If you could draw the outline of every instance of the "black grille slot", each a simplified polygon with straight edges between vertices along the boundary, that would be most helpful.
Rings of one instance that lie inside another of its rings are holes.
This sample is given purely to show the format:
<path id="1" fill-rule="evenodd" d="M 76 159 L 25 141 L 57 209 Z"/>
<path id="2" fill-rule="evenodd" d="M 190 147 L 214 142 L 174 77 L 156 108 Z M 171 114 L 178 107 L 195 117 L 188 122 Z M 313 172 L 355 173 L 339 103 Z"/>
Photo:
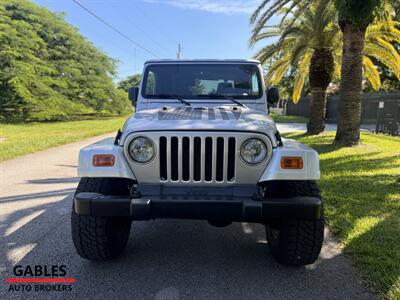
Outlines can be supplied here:
<path id="1" fill-rule="evenodd" d="M 188 182 L 216 182 L 220 183 L 229 182 L 234 182 L 236 179 L 236 162 L 237 158 L 236 139 L 235 137 L 218 136 L 209 132 L 206 137 L 172 136 L 165 136 L 159 137 L 159 173 L 160 181 L 170 181 L 175 182 L 179 181 Z"/>
<path id="2" fill-rule="evenodd" d="M 178 167 L 178 138 L 176 137 L 172 137 L 171 140 L 171 180 L 176 181 L 177 181 L 179 176 Z"/>
<path id="3" fill-rule="evenodd" d="M 223 177 L 224 169 L 223 171 L 224 157 L 224 140 L 222 137 L 218 137 L 220 138 L 217 138 L 217 144 L 216 163 L 216 181 L 223 181 Z"/>
<path id="4" fill-rule="evenodd" d="M 204 165 L 205 171 L 205 180 L 207 181 L 211 181 L 212 179 L 212 154 L 213 156 L 212 149 L 212 142 L 213 142 L 211 137 L 207 137 L 205 140 L 205 167 Z"/>
<path id="5" fill-rule="evenodd" d="M 167 141 L 166 137 L 160 137 L 159 144 L 160 142 L 160 180 L 165 181 L 167 180 L 167 150 L 166 152 L 167 145 Z"/>
<path id="6" fill-rule="evenodd" d="M 183 137 L 182 142 L 182 178 L 184 181 L 188 181 L 190 178 L 190 141 L 188 137 Z"/>
<path id="7" fill-rule="evenodd" d="M 194 138 L 193 161 L 194 166 L 193 175 L 193 179 L 196 181 L 200 181 L 201 179 L 201 139 L 200 137 L 196 137 Z"/>
<path id="8" fill-rule="evenodd" d="M 229 181 L 233 181 L 235 176 L 235 156 L 236 148 L 235 150 L 236 145 L 235 138 L 232 138 L 232 137 L 228 139 L 228 149 L 227 174 L 227 180 Z"/>

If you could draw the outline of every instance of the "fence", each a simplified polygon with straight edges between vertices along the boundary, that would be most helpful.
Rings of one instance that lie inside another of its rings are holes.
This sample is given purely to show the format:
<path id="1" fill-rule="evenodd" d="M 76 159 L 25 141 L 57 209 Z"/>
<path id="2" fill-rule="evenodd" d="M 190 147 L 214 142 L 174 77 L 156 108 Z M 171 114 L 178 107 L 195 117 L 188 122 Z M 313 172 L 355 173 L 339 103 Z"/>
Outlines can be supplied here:
<path id="1" fill-rule="evenodd" d="M 377 124 L 381 122 L 386 123 L 388 118 L 392 122 L 400 124 L 400 92 L 395 93 L 364 93 L 362 96 L 361 124 Z M 303 97 L 298 104 L 294 104 L 291 100 L 287 102 L 286 111 L 286 115 L 302 116 L 307 117 L 309 116 L 309 107 L 310 97 Z M 328 97 L 327 110 L 327 121 L 330 123 L 336 123 L 337 121 L 339 95 L 333 95 Z M 383 103 L 383 111 L 378 113 L 379 102 Z M 379 120 L 377 119 L 379 114 Z"/>

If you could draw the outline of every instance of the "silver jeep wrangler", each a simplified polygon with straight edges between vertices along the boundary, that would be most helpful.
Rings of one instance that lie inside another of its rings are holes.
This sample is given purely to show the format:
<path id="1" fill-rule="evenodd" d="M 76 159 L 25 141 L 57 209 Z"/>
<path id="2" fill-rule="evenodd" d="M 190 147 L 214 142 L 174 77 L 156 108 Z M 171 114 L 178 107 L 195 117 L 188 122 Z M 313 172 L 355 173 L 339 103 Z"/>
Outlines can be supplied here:
<path id="1" fill-rule="evenodd" d="M 132 87 L 128 96 L 137 110 L 126 122 L 115 138 L 102 140 L 80 150 L 78 174 L 81 178 L 74 197 L 71 220 L 73 241 L 78 254 L 86 259 L 100 261 L 109 260 L 121 254 L 127 244 L 132 220 L 147 220 L 159 218 L 170 218 L 207 220 L 212 225 L 222 227 L 234 222 L 257 222 L 265 225 L 267 240 L 273 256 L 281 263 L 291 265 L 303 265 L 313 263 L 318 257 L 323 242 L 324 224 L 321 198 L 316 183 L 320 176 L 318 155 L 314 150 L 292 140 L 282 139 L 274 123 L 268 115 L 269 106 L 278 100 L 279 94 L 276 88 L 265 89 L 260 62 L 250 60 L 153 60 L 145 63 L 140 87 Z"/>

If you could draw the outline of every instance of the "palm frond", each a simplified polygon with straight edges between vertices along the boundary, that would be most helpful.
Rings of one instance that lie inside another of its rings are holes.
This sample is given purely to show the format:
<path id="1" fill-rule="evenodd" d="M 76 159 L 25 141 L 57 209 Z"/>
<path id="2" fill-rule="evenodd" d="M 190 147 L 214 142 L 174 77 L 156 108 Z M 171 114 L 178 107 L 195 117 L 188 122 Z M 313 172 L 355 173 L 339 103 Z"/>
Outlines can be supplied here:
<path id="1" fill-rule="evenodd" d="M 272 85 L 277 85 L 281 80 L 284 75 L 291 65 L 289 59 L 285 59 L 283 63 L 278 67 L 275 69 L 272 77 L 271 80 Z"/>
<path id="2" fill-rule="evenodd" d="M 396 61 L 398 66 L 400 67 L 400 56 L 397 50 L 393 45 L 382 38 L 377 38 L 375 43 L 383 48 L 387 49 L 387 50 L 391 55 L 393 57 L 394 61 Z"/>
<path id="3" fill-rule="evenodd" d="M 303 33 L 303 29 L 299 27 L 295 26 L 297 27 L 293 27 L 287 28 L 281 32 L 280 39 L 278 40 L 282 41 L 286 39 L 285 38 L 291 35 L 301 35 Z"/>
<path id="4" fill-rule="evenodd" d="M 366 33 L 366 42 L 371 41 L 373 42 L 376 38 L 380 37 L 384 39 L 389 42 L 395 42 L 400 43 L 400 30 L 395 26 L 391 26 L 386 23 L 382 22 L 378 22 L 371 25 L 367 28 Z"/>
<path id="5" fill-rule="evenodd" d="M 364 76 L 367 78 L 374 90 L 378 91 L 381 85 L 380 75 L 371 59 L 364 55 L 363 60 L 363 64 Z"/>
<path id="6" fill-rule="evenodd" d="M 250 18 L 250 24 L 254 24 L 262 10 L 266 7 L 270 0 L 263 0 L 256 9 L 253 13 Z"/>
<path id="7" fill-rule="evenodd" d="M 337 80 L 339 80 L 341 77 L 341 68 L 342 56 L 342 52 L 337 50 L 335 51 L 333 51 L 334 62 L 333 77 Z"/>
<path id="8" fill-rule="evenodd" d="M 376 44 L 368 43 L 367 45 L 366 43 L 364 50 L 364 54 L 368 56 L 373 57 L 378 60 L 383 64 L 400 80 L 400 56 L 397 52 L 393 53 L 392 49 L 387 48 L 381 44 Z"/>
<path id="9" fill-rule="evenodd" d="M 297 71 L 297 75 L 295 76 L 292 97 L 293 102 L 296 104 L 299 102 L 304 84 L 305 80 L 308 76 L 309 72 L 309 68 L 311 60 L 312 55 L 312 51 L 307 51 L 301 60 L 298 67 Z"/>
<path id="10" fill-rule="evenodd" d="M 272 16 L 288 3 L 292 0 L 275 0 L 275 2 L 268 7 L 261 16 L 259 14 L 257 17 L 255 21 L 250 23 L 255 25 L 254 26 L 253 32 L 254 34 L 258 34 L 261 30 L 263 26 L 267 23 Z"/>
<path id="11" fill-rule="evenodd" d="M 302 41 L 304 42 L 300 42 L 296 43 L 295 47 L 292 48 L 291 53 L 291 65 L 293 66 L 297 65 L 299 61 L 305 52 L 311 49 L 312 49 L 307 43 L 307 41 Z"/>
<path id="12" fill-rule="evenodd" d="M 268 67 L 268 70 L 264 77 L 266 83 L 276 84 L 278 81 L 275 80 L 276 76 L 275 77 L 275 72 L 278 70 L 282 71 L 287 66 L 286 71 L 288 69 L 290 65 L 289 60 L 290 58 L 288 54 L 278 57 L 276 57 L 274 62 Z M 288 65 L 289 62 L 289 66 L 286 65 Z"/>
<path id="13" fill-rule="evenodd" d="M 284 22 L 288 16 L 292 14 L 297 18 L 301 13 L 307 9 L 307 7 L 315 0 L 274 0 L 273 2 L 269 0 L 264 0 L 256 9 L 250 18 L 250 24 L 254 25 L 253 33 L 257 34 L 261 31 L 263 26 L 275 15 L 284 9 L 285 13 L 281 18 L 281 22 Z"/>
<path id="14" fill-rule="evenodd" d="M 251 47 L 258 42 L 265 39 L 269 39 L 268 38 L 280 36 L 280 35 L 282 31 L 279 29 L 270 29 L 270 30 L 259 33 L 258 35 L 252 36 L 250 40 L 249 41 L 249 46 Z"/>
<path id="15" fill-rule="evenodd" d="M 258 60 L 263 64 L 265 64 L 269 58 L 279 52 L 280 47 L 279 47 L 278 43 L 274 43 L 260 49 L 254 56 L 254 58 Z"/>

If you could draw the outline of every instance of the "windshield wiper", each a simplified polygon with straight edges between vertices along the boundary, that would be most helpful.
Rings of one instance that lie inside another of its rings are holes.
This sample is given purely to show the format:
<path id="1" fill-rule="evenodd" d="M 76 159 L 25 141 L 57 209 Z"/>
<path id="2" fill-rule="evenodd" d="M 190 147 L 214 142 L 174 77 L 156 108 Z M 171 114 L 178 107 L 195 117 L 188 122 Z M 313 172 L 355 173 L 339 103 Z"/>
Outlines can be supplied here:
<path id="1" fill-rule="evenodd" d="M 233 102 L 239 106 L 242 107 L 246 107 L 246 106 L 237 100 L 229 96 L 222 94 L 210 94 L 206 95 L 198 95 L 196 96 L 203 97 L 209 97 L 220 98 L 224 98 L 229 100 Z"/>
<path id="2" fill-rule="evenodd" d="M 175 99 L 188 106 L 190 106 L 192 105 L 188 102 L 184 100 L 180 97 L 176 95 L 163 94 L 159 94 L 157 95 L 153 95 L 151 96 L 155 98 L 166 99 Z"/>

